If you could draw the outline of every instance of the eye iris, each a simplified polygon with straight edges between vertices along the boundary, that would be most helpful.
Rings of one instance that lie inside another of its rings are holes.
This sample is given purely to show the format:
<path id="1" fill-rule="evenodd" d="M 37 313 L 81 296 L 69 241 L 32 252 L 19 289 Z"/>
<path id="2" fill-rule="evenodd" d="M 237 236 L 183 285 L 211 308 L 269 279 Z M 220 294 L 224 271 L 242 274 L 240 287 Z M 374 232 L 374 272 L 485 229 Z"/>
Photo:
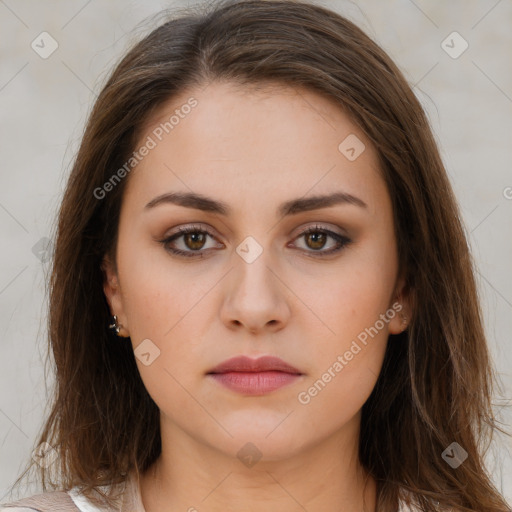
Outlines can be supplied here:
<path id="1" fill-rule="evenodd" d="M 318 232 L 319 233 L 311 233 L 307 234 L 306 239 L 309 240 L 313 239 L 313 246 L 310 248 L 316 249 L 320 249 L 325 245 L 326 239 L 326 235 L 327 234 Z"/>
<path id="2" fill-rule="evenodd" d="M 202 233 L 195 232 L 193 233 L 188 233 L 184 235 L 184 239 L 185 243 L 189 249 L 194 249 L 196 250 L 201 249 L 205 242 L 205 240 L 206 234 Z M 192 241 L 192 245 L 191 245 L 187 242 Z M 196 244 L 200 244 L 198 246 L 194 245 Z"/>

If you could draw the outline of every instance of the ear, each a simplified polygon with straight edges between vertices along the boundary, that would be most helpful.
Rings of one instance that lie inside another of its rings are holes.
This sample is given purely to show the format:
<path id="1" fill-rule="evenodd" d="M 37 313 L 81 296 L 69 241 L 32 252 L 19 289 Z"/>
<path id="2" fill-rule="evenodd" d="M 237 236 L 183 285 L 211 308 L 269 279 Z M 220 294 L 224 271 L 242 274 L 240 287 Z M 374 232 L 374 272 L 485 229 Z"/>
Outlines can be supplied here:
<path id="1" fill-rule="evenodd" d="M 127 320 L 124 310 L 122 295 L 117 272 L 115 265 L 111 260 L 109 256 L 105 255 L 100 266 L 103 273 L 103 288 L 105 296 L 109 305 L 111 315 L 117 315 L 117 323 L 121 328 L 118 336 L 127 337 L 129 336 Z"/>
<path id="2" fill-rule="evenodd" d="M 411 293 L 405 282 L 405 278 L 403 276 L 398 279 L 391 303 L 389 306 L 390 310 L 396 313 L 393 318 L 389 322 L 389 334 L 399 334 L 406 330 L 411 320 L 413 309 Z"/>

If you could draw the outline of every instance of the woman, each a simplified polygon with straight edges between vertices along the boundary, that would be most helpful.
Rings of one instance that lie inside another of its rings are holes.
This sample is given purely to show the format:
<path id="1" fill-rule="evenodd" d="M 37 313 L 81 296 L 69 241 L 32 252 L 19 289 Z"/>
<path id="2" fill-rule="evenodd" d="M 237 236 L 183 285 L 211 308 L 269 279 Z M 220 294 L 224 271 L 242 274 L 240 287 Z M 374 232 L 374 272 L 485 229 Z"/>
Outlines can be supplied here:
<path id="1" fill-rule="evenodd" d="M 218 3 L 203 13 L 189 13 L 164 23 L 133 48 L 118 65 L 95 103 L 60 209 L 51 287 L 49 332 L 57 373 L 56 399 L 39 441 L 43 489 L 48 481 L 54 491 L 4 505 L 7 511 L 26 505 L 39 510 L 134 510 L 148 512 L 242 510 L 320 510 L 386 512 L 417 510 L 510 511 L 486 473 L 479 442 L 496 429 L 491 406 L 494 375 L 483 330 L 471 259 L 453 193 L 423 110 L 406 81 L 389 57 L 355 25 L 332 11 L 303 2 L 250 0 Z"/>

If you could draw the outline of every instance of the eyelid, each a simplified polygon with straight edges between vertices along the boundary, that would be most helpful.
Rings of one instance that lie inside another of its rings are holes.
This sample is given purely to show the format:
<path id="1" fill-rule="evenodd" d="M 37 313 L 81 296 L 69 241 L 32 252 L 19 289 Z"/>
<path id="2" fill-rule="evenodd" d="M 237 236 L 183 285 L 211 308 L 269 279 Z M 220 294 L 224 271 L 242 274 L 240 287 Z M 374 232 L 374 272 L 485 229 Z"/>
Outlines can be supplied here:
<path id="1" fill-rule="evenodd" d="M 317 221 L 310 224 L 303 225 L 296 229 L 296 233 L 293 235 L 289 235 L 296 237 L 309 231 L 307 230 L 315 229 L 334 232 L 340 236 L 349 236 L 344 229 L 329 223 L 324 223 Z M 168 238 L 172 236 L 183 232 L 195 230 L 196 231 L 204 231 L 213 237 L 217 237 L 213 229 L 206 225 L 199 223 L 193 223 L 177 226 L 174 231 L 164 235 L 164 238 Z M 338 232 L 335 230 L 340 230 L 343 232 Z"/>
<path id="2" fill-rule="evenodd" d="M 205 232 L 216 239 L 217 237 L 216 235 L 210 227 L 203 225 L 194 223 L 192 224 L 180 225 L 173 231 L 167 234 L 165 234 L 163 238 L 168 239 L 174 236 L 189 232 Z"/>
<path id="3" fill-rule="evenodd" d="M 323 223 L 319 221 L 315 221 L 317 222 L 303 224 L 296 230 L 296 234 L 293 234 L 294 238 L 308 232 L 316 230 L 321 231 L 331 232 L 339 236 L 343 236 L 348 237 L 347 231 L 340 227 L 329 223 Z"/>

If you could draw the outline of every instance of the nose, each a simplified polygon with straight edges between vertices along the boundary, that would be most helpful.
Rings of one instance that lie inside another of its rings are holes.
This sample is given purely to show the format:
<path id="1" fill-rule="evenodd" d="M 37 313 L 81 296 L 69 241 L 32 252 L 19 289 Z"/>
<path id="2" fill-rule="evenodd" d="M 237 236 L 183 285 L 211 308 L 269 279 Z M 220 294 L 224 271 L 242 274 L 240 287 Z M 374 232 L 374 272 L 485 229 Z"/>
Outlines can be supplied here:
<path id="1" fill-rule="evenodd" d="M 241 259 L 236 264 L 225 282 L 225 296 L 221 310 L 221 320 L 231 330 L 246 330 L 253 334 L 265 331 L 274 333 L 280 330 L 288 323 L 291 313 L 287 298 L 290 294 L 287 289 L 282 276 L 266 255 L 266 251 L 264 251 L 256 260 L 249 263 Z"/>

